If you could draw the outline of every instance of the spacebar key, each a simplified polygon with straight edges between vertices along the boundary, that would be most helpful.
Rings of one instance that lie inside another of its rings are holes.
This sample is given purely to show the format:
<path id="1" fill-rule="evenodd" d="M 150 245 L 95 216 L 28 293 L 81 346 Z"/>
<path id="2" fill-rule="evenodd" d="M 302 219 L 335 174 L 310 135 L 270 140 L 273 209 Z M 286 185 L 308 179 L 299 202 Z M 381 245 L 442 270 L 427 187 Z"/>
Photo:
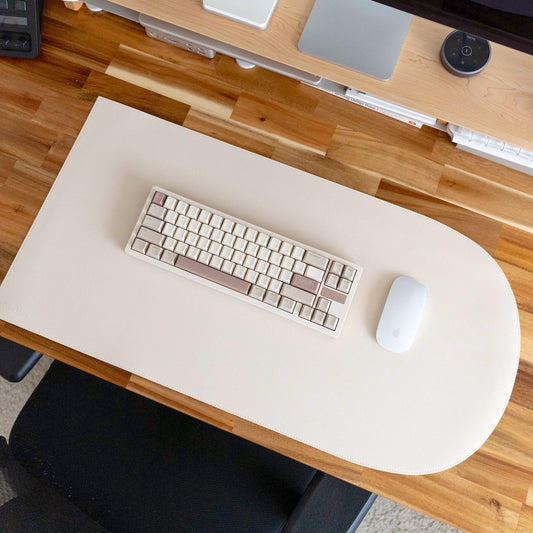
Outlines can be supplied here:
<path id="1" fill-rule="evenodd" d="M 191 259 L 180 255 L 175 262 L 175 266 L 190 273 L 194 274 L 218 284 L 246 295 L 250 289 L 251 283 Z"/>

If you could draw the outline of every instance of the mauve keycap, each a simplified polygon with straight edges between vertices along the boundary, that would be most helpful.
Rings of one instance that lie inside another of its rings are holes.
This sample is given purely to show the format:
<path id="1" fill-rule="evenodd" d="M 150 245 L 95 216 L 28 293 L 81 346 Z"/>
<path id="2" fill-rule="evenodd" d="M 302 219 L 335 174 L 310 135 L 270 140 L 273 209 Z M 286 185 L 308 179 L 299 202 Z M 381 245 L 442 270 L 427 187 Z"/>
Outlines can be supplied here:
<path id="1" fill-rule="evenodd" d="M 320 284 L 319 282 L 307 277 L 294 273 L 290 283 L 291 285 L 312 293 L 317 294 Z"/>
<path id="2" fill-rule="evenodd" d="M 189 272 L 234 290 L 243 294 L 247 294 L 250 288 L 251 284 L 246 281 L 206 265 L 184 256 L 178 256 L 175 266 Z"/>

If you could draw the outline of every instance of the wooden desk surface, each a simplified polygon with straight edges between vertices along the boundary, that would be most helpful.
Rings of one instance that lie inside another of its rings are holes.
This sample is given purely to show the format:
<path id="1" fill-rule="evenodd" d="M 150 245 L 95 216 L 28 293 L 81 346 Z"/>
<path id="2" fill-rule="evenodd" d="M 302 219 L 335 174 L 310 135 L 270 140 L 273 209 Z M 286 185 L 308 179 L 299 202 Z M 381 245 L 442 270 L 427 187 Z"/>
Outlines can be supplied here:
<path id="1" fill-rule="evenodd" d="M 45 5 L 42 54 L 38 60 L 1 59 L 0 148 L 0 273 L 3 278 L 98 95 L 110 98 L 236 145 L 435 218 L 472 238 L 496 258 L 510 281 L 518 303 L 522 332 L 522 354 L 513 396 L 499 425 L 483 447 L 467 461 L 445 472 L 427 476 L 405 476 L 386 474 L 346 463 L 117 369 L 2 322 L 0 334 L 212 423 L 468 531 L 527 533 L 533 529 L 533 186 L 531 177 L 457 150 L 445 134 L 426 128 L 419 130 L 261 69 L 242 71 L 230 59 L 220 56 L 210 61 L 146 37 L 140 26 L 107 14 L 90 14 L 85 8 L 77 13 L 63 8 L 59 0 L 50 0 Z"/>
<path id="2" fill-rule="evenodd" d="M 142 0 L 113 0 L 114 2 L 171 23 L 272 59 L 416 110 L 521 147 L 533 152 L 533 57 L 493 43 L 491 62 L 482 73 L 470 79 L 458 78 L 445 71 L 440 62 L 439 55 L 442 41 L 453 29 L 414 16 L 393 75 L 389 81 L 383 82 L 302 53 L 297 49 L 297 44 L 315 0 L 279 0 L 268 27 L 264 30 L 259 30 L 203 10 L 199 0 L 161 0 L 157 2 Z"/>

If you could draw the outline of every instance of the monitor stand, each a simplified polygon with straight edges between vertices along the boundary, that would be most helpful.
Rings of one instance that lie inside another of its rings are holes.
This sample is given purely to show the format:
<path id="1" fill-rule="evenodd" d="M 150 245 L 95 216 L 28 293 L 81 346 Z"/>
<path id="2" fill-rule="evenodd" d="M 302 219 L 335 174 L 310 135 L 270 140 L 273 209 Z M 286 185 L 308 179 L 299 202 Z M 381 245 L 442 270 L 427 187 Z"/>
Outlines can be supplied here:
<path id="1" fill-rule="evenodd" d="M 203 8 L 207 10 L 232 19 L 264 30 L 267 26 L 278 0 L 203 0 Z"/>
<path id="2" fill-rule="evenodd" d="M 341 65 L 382 80 L 388 80 L 391 76 L 407 33 L 412 16 L 399 10 L 368 0 L 316 0 L 297 47 L 304 53 Z"/>

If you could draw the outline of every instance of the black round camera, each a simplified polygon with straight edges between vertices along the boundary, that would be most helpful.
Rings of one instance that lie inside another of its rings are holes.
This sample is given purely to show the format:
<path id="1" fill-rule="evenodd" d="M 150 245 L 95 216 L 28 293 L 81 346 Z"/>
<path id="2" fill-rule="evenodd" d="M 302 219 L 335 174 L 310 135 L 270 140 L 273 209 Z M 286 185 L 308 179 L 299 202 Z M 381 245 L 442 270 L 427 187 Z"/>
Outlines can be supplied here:
<path id="1" fill-rule="evenodd" d="M 447 36 L 442 46 L 440 55 L 442 63 L 447 70 L 456 76 L 465 77 L 474 76 L 483 70 L 489 61 L 491 54 L 491 50 L 490 43 L 484 39 L 467 33 L 462 31 L 456 30 Z"/>

